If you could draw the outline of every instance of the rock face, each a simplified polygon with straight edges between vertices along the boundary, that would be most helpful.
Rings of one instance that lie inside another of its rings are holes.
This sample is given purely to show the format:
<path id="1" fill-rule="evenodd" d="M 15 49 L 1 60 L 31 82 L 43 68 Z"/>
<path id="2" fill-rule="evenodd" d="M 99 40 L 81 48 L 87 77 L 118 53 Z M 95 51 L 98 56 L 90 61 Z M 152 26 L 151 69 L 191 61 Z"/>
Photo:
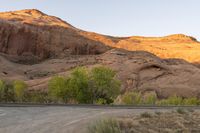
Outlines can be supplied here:
<path id="1" fill-rule="evenodd" d="M 41 12 L 36 10 L 21 10 L 23 11 L 0 13 L 0 52 L 4 53 L 13 59 L 24 61 L 29 61 L 29 62 L 41 60 L 53 57 L 63 56 L 73 54 L 99 54 L 105 52 L 108 48 L 107 46 L 103 45 L 103 43 L 87 38 L 81 35 L 79 30 L 75 28 L 61 20 L 57 18 L 52 16 L 48 16 Z"/>
<path id="2" fill-rule="evenodd" d="M 135 36 L 122 40 L 117 43 L 116 47 L 126 49 L 131 51 L 140 50 L 147 51 L 152 53 L 160 57 L 161 58 L 180 58 L 186 60 L 190 62 L 199 62 L 200 60 L 200 52 L 199 54 L 200 48 L 200 44 L 195 38 L 181 34 L 175 34 L 177 35 L 173 35 L 162 37 L 139 37 Z"/>
<path id="3" fill-rule="evenodd" d="M 16 79 L 20 79 L 26 81 L 29 86 L 29 89 L 40 90 L 47 90 L 48 81 L 52 76 L 57 75 L 68 75 L 72 69 L 78 66 L 84 66 L 90 68 L 102 65 L 109 67 L 113 69 L 117 72 L 117 77 L 122 83 L 122 92 L 134 90 L 140 90 L 143 94 L 154 93 L 160 98 L 164 98 L 175 95 L 186 97 L 193 97 L 195 96 L 200 98 L 200 69 L 189 63 L 183 60 L 177 59 L 162 59 L 148 52 L 142 51 L 137 51 L 129 52 L 125 50 L 113 49 L 108 51 L 103 54 L 97 55 L 92 55 L 70 56 L 60 59 L 50 59 L 41 63 L 32 65 L 27 65 L 19 64 L 11 62 L 4 58 L 0 56 L 0 75 L 1 79 L 12 80 Z"/>
<path id="4" fill-rule="evenodd" d="M 133 51 L 138 50 L 142 50 L 150 52 L 162 58 L 181 58 L 186 60 L 190 62 L 200 62 L 200 44 L 195 38 L 180 34 L 163 37 L 141 37 L 137 36 L 127 37 L 114 37 L 102 35 L 95 33 L 90 32 L 86 32 L 76 28 L 69 24 L 58 18 L 53 16 L 49 16 L 35 9 L 30 10 L 24 10 L 9 12 L 0 13 L 0 52 L 11 60 L 14 61 L 24 63 L 28 62 L 33 64 L 35 62 L 44 60 L 50 58 L 62 57 L 74 54 L 78 55 L 83 54 L 100 54 L 105 52 L 112 47 L 121 48 Z"/>
<path id="5" fill-rule="evenodd" d="M 118 77 L 123 83 L 123 91 L 137 90 L 143 93 L 155 92 L 159 98 L 166 98 L 170 96 L 176 95 L 186 97 L 196 96 L 200 98 L 200 87 L 199 89 L 200 84 L 199 79 L 200 81 L 200 69 L 189 63 L 183 60 L 179 59 L 161 59 L 154 55 L 145 51 L 129 52 L 122 50 L 112 50 L 107 52 L 101 56 L 102 64 L 108 66 L 112 68 L 118 72 Z"/>

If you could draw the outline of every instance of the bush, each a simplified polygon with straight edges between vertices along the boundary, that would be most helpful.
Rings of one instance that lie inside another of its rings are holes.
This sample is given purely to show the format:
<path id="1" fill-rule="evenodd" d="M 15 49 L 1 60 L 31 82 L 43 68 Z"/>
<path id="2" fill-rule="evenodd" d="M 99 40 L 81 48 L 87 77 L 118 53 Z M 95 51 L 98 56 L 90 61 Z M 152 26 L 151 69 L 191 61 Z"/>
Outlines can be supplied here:
<path id="1" fill-rule="evenodd" d="M 15 100 L 14 95 L 14 91 L 12 83 L 8 82 L 7 82 L 0 80 L 0 102 L 14 102 Z"/>
<path id="2" fill-rule="evenodd" d="M 177 113 L 181 114 L 185 114 L 186 112 L 183 108 L 179 108 L 175 111 L 177 111 Z"/>
<path id="3" fill-rule="evenodd" d="M 105 99 L 108 104 L 113 102 L 115 98 L 119 95 L 120 91 L 120 83 L 119 81 L 115 79 L 116 74 L 112 69 L 105 67 L 101 66 L 99 67 L 93 68 L 91 72 L 91 86 L 90 86 L 93 93 L 93 98 L 95 101 L 99 99 Z"/>
<path id="4" fill-rule="evenodd" d="M 119 124 L 116 120 L 112 119 L 107 119 L 109 120 L 102 120 L 98 121 L 94 124 L 90 126 L 89 125 L 88 132 L 91 133 L 122 133 L 121 129 L 120 128 Z"/>
<path id="5" fill-rule="evenodd" d="M 68 87 L 67 85 L 69 80 L 64 78 L 65 77 L 57 76 L 55 77 L 54 77 L 49 81 L 48 88 L 48 94 L 50 98 L 54 101 L 62 102 L 66 102 L 68 98 L 67 96 L 68 94 Z"/>
<path id="6" fill-rule="evenodd" d="M 183 98 L 179 97 L 175 95 L 176 96 L 169 97 L 168 99 L 164 99 L 157 102 L 157 105 L 183 105 Z"/>
<path id="7" fill-rule="evenodd" d="M 162 113 L 163 112 L 156 111 L 155 114 L 157 115 L 161 115 Z"/>
<path id="8" fill-rule="evenodd" d="M 122 103 L 125 104 L 130 104 L 137 105 L 142 104 L 142 98 L 141 93 L 137 92 L 127 92 L 123 95 L 122 96 Z"/>
<path id="9" fill-rule="evenodd" d="M 120 85 L 119 81 L 115 79 L 115 75 L 116 75 L 114 71 L 108 68 L 104 67 L 97 67 L 92 69 L 92 71 L 88 71 L 85 67 L 78 67 L 73 70 L 71 74 L 68 78 L 60 77 L 56 77 L 52 78 L 49 82 L 48 92 L 50 96 L 51 97 L 55 100 L 65 101 L 69 100 L 76 101 L 79 103 L 90 103 L 107 104 L 112 103 L 114 99 L 118 96 L 120 89 Z"/>
<path id="10" fill-rule="evenodd" d="M 142 96 L 140 92 L 127 92 L 121 96 L 121 100 L 122 104 L 137 105 L 147 104 L 150 105 L 177 105 L 175 106 L 182 105 L 200 105 L 200 100 L 197 98 L 196 97 L 186 98 L 179 97 L 175 95 L 176 96 L 172 96 L 166 99 L 162 99 L 160 100 L 156 98 L 158 97 L 154 94 L 153 93 L 145 96 Z"/>
<path id="11" fill-rule="evenodd" d="M 0 101 L 2 101 L 4 96 L 4 91 L 5 85 L 3 81 L 1 79 L 0 81 Z"/>
<path id="12" fill-rule="evenodd" d="M 183 104 L 186 105 L 199 105 L 200 104 L 200 100 L 195 97 L 191 98 L 187 98 L 183 100 Z"/>
<path id="13" fill-rule="evenodd" d="M 142 114 L 141 112 L 140 117 L 145 118 L 151 118 L 152 116 L 150 113 L 146 112 L 143 113 Z"/>
<path id="14" fill-rule="evenodd" d="M 100 98 L 94 102 L 96 103 L 94 104 L 100 104 L 98 105 L 107 104 L 107 101 L 105 99 L 101 98 Z"/>
<path id="15" fill-rule="evenodd" d="M 144 101 L 144 104 L 153 105 L 155 105 L 157 100 L 157 96 L 154 94 L 149 94 L 148 97 L 147 95 L 143 101 Z"/>
<path id="16" fill-rule="evenodd" d="M 163 106 L 164 105 L 169 105 L 168 99 L 162 99 L 158 101 L 157 100 L 156 105 L 162 106 L 161 105 Z"/>
<path id="17" fill-rule="evenodd" d="M 13 82 L 13 86 L 15 98 L 16 101 L 22 102 L 24 100 L 25 92 L 26 94 L 27 84 L 25 82 L 18 80 L 17 80 Z"/>
<path id="18" fill-rule="evenodd" d="M 34 91 L 27 93 L 25 97 L 25 101 L 27 102 L 34 103 L 50 103 L 51 101 L 49 98 L 48 94 L 44 92 Z"/>
<path id="19" fill-rule="evenodd" d="M 176 96 L 169 97 L 168 101 L 169 105 L 182 105 L 183 102 L 183 98 L 179 97 L 175 95 Z"/>
<path id="20" fill-rule="evenodd" d="M 72 94 L 72 98 L 76 100 L 77 102 L 82 103 L 92 103 L 92 93 L 89 87 L 89 74 L 86 68 L 84 67 L 77 67 L 79 68 L 75 68 L 71 74 L 70 78 L 69 76 L 69 81 L 67 85 L 70 89 L 70 93 Z"/>
<path id="21" fill-rule="evenodd" d="M 16 80 L 12 82 L 7 82 L 0 80 L 0 102 L 32 102 L 43 103 L 47 103 L 47 95 L 45 93 L 33 92 L 27 92 L 27 84 L 25 82 L 18 80 Z"/>

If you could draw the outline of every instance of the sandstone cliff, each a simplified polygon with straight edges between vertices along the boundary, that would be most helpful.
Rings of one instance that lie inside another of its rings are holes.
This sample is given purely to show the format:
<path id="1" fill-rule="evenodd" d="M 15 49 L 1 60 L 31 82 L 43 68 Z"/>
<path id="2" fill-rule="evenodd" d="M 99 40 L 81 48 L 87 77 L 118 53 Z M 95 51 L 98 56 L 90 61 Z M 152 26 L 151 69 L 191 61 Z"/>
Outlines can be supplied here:
<path id="1" fill-rule="evenodd" d="M 27 62 L 32 63 L 46 59 L 51 58 L 68 56 L 69 55 L 74 54 L 78 55 L 83 54 L 100 54 L 105 52 L 112 47 L 121 48 L 133 51 L 138 50 L 142 50 L 150 52 L 162 58 L 181 58 L 186 60 L 190 62 L 200 62 L 200 44 L 195 38 L 180 34 L 163 37 L 141 37 L 137 36 L 127 37 L 114 37 L 102 35 L 95 33 L 91 32 L 87 32 L 76 28 L 64 21 L 58 18 L 53 16 L 49 16 L 35 9 L 30 10 L 24 10 L 9 12 L 0 13 L 0 52 L 5 56 L 9 57 L 9 59 L 15 61 L 25 63 Z"/>
<path id="2" fill-rule="evenodd" d="M 31 62 L 43 60 L 51 57 L 55 57 L 66 56 L 72 54 L 99 54 L 104 52 L 109 48 L 101 42 L 95 40 L 89 39 L 81 35 L 79 30 L 75 28 L 63 21 L 58 18 L 51 16 L 49 16 L 37 10 L 23 10 L 19 11 L 13 12 L 0 13 L 0 51 L 13 60 L 25 62 Z"/>

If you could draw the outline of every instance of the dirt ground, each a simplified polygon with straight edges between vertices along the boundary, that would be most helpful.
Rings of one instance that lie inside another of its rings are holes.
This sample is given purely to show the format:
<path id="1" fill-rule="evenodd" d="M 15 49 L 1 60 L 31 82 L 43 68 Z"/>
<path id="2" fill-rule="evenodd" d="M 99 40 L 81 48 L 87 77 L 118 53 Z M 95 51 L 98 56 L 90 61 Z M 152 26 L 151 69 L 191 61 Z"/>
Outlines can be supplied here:
<path id="1" fill-rule="evenodd" d="M 185 110 L 179 109 L 178 111 L 166 112 L 145 113 L 139 114 L 141 115 L 137 115 L 130 117 L 123 117 L 119 118 L 120 126 L 123 130 L 124 132 L 129 133 L 199 133 L 200 131 L 200 113 L 199 111 Z"/>

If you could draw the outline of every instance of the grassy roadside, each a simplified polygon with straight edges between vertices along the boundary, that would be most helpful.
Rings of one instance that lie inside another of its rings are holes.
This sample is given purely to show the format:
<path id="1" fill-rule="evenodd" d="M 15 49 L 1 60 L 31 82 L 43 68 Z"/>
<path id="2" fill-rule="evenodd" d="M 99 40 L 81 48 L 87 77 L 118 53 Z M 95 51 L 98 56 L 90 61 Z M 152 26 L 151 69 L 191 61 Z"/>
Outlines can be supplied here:
<path id="1" fill-rule="evenodd" d="M 195 97 L 187 98 L 183 98 L 175 95 L 167 98 L 165 99 L 158 99 L 156 95 L 154 94 L 150 94 L 144 97 L 140 92 L 126 92 L 125 94 L 121 95 L 121 102 L 120 100 L 119 104 L 126 105 L 148 105 L 165 106 L 184 106 L 191 105 L 196 106 L 200 105 L 200 99 L 199 99 Z"/>
<path id="2" fill-rule="evenodd" d="M 200 125 L 199 127 L 200 119 L 200 112 L 192 110 L 186 110 L 179 108 L 175 111 L 169 112 L 157 112 L 153 113 L 145 112 L 138 115 L 122 117 L 101 120 L 94 122 L 88 126 L 88 133 L 152 133 L 156 132 L 171 133 L 196 133 L 200 132 Z"/>

